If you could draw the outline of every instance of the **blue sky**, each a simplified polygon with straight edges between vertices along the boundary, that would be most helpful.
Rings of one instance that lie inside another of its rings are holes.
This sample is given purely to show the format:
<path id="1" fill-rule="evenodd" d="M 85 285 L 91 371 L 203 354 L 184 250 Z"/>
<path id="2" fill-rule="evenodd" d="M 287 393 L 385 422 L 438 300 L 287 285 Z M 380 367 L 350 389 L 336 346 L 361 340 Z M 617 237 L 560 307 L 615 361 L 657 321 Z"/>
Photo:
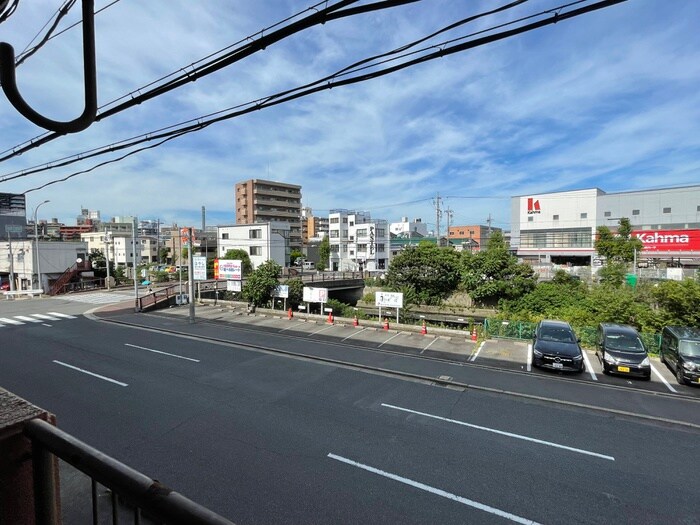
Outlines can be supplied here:
<path id="1" fill-rule="evenodd" d="M 303 204 L 323 216 L 332 208 L 367 210 L 375 217 L 397 222 L 402 216 L 419 217 L 434 229 L 436 194 L 453 213 L 452 224 L 483 224 L 490 213 L 495 227 L 510 228 L 510 196 L 593 187 L 610 192 L 700 183 L 700 3 L 695 0 L 630 0 L 614 6 L 491 44 L 421 64 L 381 78 L 321 92 L 220 123 L 27 195 L 28 216 L 37 204 L 50 198 L 38 215 L 72 224 L 82 207 L 101 211 L 103 220 L 122 214 L 199 227 L 202 205 L 207 208 L 207 225 L 235 223 L 234 184 L 252 177 L 302 185 Z M 464 2 L 425 0 L 413 4 L 330 22 L 295 35 L 222 70 L 97 123 L 81 133 L 66 136 L 0 164 L 0 192 L 24 192 L 114 157 L 109 155 L 9 181 L 19 171 L 228 108 L 316 80 L 354 62 L 410 42 L 462 18 L 503 5 L 509 0 Z M 314 1 L 204 0 L 95 0 L 96 16 L 98 104 L 103 105 L 311 6 Z M 55 37 L 16 70 L 21 94 L 38 112 L 57 120 L 71 120 L 83 111 L 81 28 L 75 27 Z M 65 0 L 21 0 L 15 13 L 0 26 L 0 41 L 11 43 L 19 54 L 33 39 Z M 17 113 L 0 93 L 0 151 L 6 151 L 44 132 Z M 553 0 L 531 0 L 498 15 L 484 18 L 430 40 L 434 44 L 564 4 Z M 79 0 L 58 28 L 64 29 L 80 18 Z"/>

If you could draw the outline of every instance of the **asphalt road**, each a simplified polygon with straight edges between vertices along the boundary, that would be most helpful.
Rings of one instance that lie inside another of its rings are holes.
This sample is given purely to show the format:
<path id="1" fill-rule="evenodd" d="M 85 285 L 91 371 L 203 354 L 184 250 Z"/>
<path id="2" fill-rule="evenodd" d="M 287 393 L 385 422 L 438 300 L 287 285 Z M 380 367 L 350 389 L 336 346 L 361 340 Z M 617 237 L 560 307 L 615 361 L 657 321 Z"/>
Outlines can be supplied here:
<path id="1" fill-rule="evenodd" d="M 309 523 L 680 523 L 700 524 L 700 507 L 695 480 L 700 428 L 694 426 L 699 404 L 690 398 L 586 382 L 578 379 L 449 362 L 385 343 L 382 348 L 285 332 L 279 333 L 217 321 L 192 323 L 173 315 L 119 315 L 118 320 L 152 326 L 149 330 L 96 321 L 76 314 L 89 306 L 58 300 L 33 300 L 0 305 L 0 317 L 44 315 L 52 318 L 0 327 L 0 385 L 57 415 L 60 428 L 240 524 Z M 65 485 L 64 508 L 72 523 L 79 523 L 83 512 L 77 505 L 86 489 L 71 477 Z M 660 421 L 662 415 L 681 424 Z"/>

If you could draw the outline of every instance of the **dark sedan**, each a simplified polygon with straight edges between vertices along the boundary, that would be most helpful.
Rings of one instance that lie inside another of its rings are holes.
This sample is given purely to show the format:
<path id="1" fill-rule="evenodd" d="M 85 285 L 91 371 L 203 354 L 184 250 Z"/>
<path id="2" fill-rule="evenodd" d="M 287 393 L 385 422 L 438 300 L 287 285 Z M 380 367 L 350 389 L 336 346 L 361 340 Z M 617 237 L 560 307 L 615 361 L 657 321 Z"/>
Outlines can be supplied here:
<path id="1" fill-rule="evenodd" d="M 601 362 L 605 374 L 635 375 L 650 380 L 651 368 L 647 352 L 635 328 L 630 326 L 608 323 L 602 323 L 598 326 L 596 341 L 596 353 Z"/>
<path id="2" fill-rule="evenodd" d="M 543 320 L 537 326 L 534 335 L 532 347 L 532 362 L 534 366 L 562 371 L 584 372 L 585 366 L 582 351 L 578 340 L 569 324 L 563 321 Z"/>

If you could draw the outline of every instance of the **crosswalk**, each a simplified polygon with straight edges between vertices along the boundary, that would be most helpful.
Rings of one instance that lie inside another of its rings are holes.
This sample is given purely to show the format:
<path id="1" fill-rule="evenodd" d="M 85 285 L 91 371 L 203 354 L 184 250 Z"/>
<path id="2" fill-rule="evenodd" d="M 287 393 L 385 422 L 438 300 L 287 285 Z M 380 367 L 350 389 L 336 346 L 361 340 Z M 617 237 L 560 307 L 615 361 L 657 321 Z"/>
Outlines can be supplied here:
<path id="1" fill-rule="evenodd" d="M 60 295 L 55 297 L 55 299 L 75 302 L 95 304 L 109 304 L 123 302 L 134 299 L 134 294 L 114 293 L 106 293 L 96 292 L 98 293 L 70 294 Z"/>
<path id="2" fill-rule="evenodd" d="M 46 313 L 43 313 L 20 315 L 9 317 L 0 317 L 0 328 L 35 323 L 45 323 L 49 321 L 59 321 L 69 319 L 76 319 L 77 316 L 55 312 L 50 312 Z"/>

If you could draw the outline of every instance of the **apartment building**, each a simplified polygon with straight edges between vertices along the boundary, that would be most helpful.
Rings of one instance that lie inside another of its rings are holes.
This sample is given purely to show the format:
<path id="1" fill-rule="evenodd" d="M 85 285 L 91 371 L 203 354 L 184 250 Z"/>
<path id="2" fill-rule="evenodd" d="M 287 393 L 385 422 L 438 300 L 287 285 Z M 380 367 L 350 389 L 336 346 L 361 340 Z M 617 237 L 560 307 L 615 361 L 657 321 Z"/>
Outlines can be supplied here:
<path id="1" fill-rule="evenodd" d="M 218 257 L 223 257 L 228 250 L 240 249 L 248 253 L 254 269 L 268 260 L 272 260 L 281 266 L 287 266 L 290 262 L 290 224 L 285 222 L 269 222 L 244 225 L 218 226 Z"/>
<path id="2" fill-rule="evenodd" d="M 301 186 L 258 179 L 252 179 L 235 184 L 236 224 L 277 223 L 283 222 L 289 224 L 289 240 L 291 249 L 301 250 L 302 240 Z"/>
<path id="3" fill-rule="evenodd" d="M 386 220 L 373 220 L 368 212 L 360 212 L 344 210 L 331 210 L 329 215 L 330 269 L 334 271 L 382 271 L 388 269 L 390 256 L 389 225 Z"/>

